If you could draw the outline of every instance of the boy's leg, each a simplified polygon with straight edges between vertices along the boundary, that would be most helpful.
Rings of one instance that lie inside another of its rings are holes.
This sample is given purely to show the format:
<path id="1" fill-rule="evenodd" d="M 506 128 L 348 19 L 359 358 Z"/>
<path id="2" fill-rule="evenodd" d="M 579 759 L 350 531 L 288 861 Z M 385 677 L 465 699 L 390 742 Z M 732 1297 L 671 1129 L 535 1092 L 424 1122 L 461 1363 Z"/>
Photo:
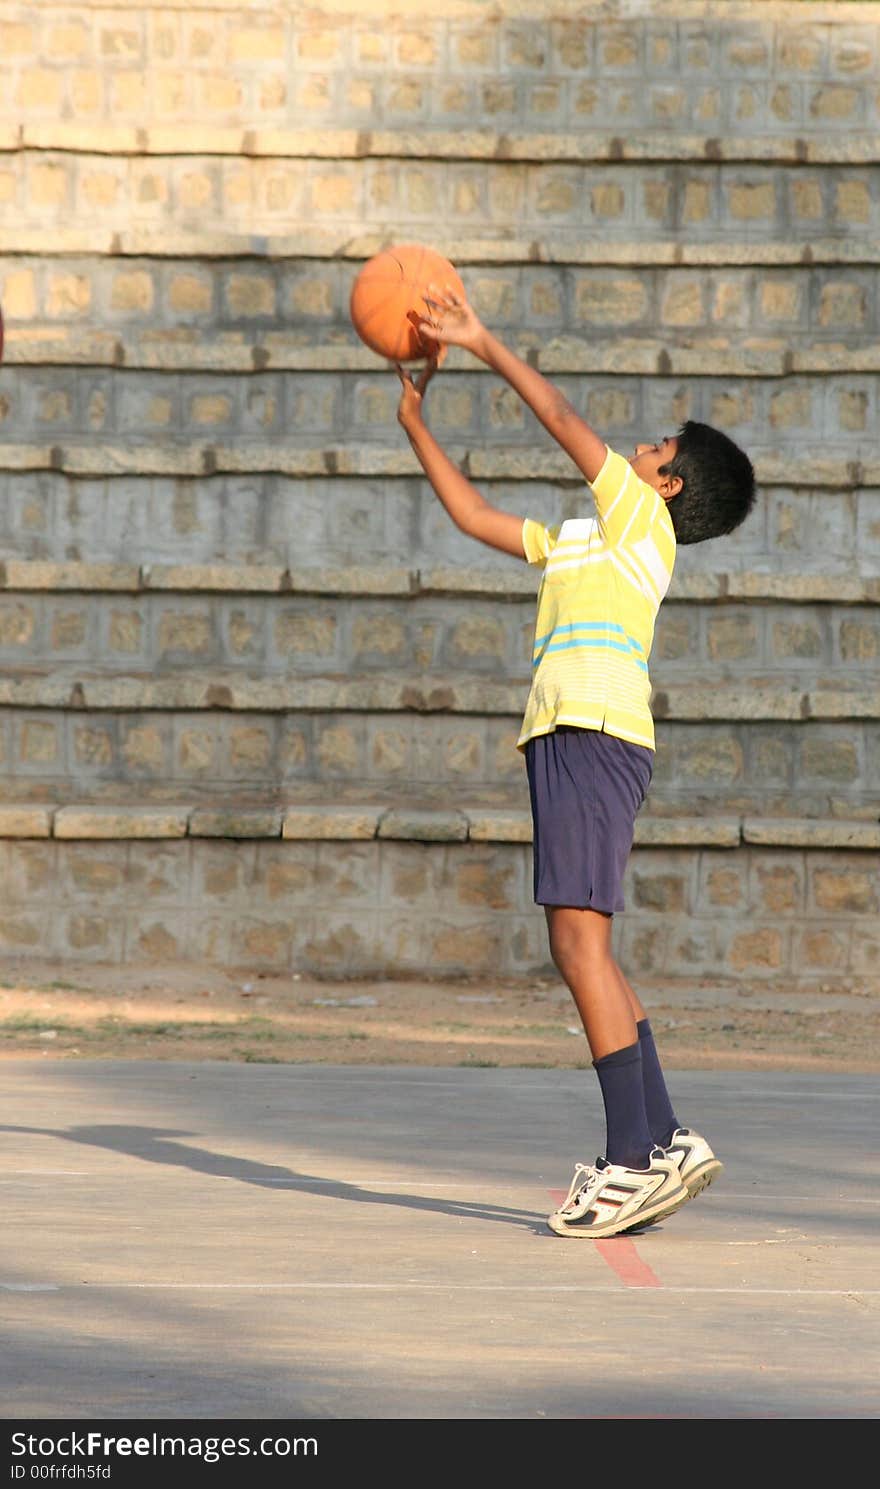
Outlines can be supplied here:
<path id="1" fill-rule="evenodd" d="M 675 1131 L 681 1126 L 676 1116 L 670 1099 L 649 1020 L 641 1001 L 618 966 L 618 974 L 625 989 L 635 1019 L 642 1059 L 642 1069 L 647 1117 L 653 1140 L 659 1146 L 667 1148 Z"/>
<path id="2" fill-rule="evenodd" d="M 618 967 L 619 977 L 626 989 L 638 1033 L 647 1120 L 654 1144 L 676 1158 L 682 1182 L 692 1197 L 698 1194 L 722 1172 L 723 1166 L 703 1137 L 693 1130 L 682 1126 L 672 1107 L 650 1024 L 639 998 Z"/>
<path id="3" fill-rule="evenodd" d="M 654 1143 L 646 1111 L 641 1050 L 636 1021 L 628 987 L 611 953 L 611 916 L 587 909 L 545 906 L 552 957 L 572 994 L 587 1038 L 602 1091 L 606 1118 L 606 1157 L 609 1162 L 631 1168 L 648 1168 Z"/>

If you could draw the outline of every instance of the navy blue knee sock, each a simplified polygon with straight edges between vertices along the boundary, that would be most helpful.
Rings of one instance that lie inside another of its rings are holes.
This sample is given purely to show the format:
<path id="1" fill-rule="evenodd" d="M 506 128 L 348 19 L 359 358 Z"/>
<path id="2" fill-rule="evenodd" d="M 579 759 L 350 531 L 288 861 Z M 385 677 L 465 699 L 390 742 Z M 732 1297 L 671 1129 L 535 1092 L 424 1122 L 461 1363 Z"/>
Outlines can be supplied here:
<path id="1" fill-rule="evenodd" d="M 680 1125 L 671 1104 L 661 1067 L 649 1020 L 645 1018 L 637 1023 L 647 1120 L 653 1140 L 659 1146 L 668 1146 L 674 1132 Z"/>
<path id="2" fill-rule="evenodd" d="M 641 1169 L 649 1168 L 651 1151 L 654 1145 L 646 1111 L 642 1066 L 641 1046 L 638 1042 L 613 1052 L 593 1062 L 600 1084 L 606 1115 L 606 1159 L 612 1164 Z"/>

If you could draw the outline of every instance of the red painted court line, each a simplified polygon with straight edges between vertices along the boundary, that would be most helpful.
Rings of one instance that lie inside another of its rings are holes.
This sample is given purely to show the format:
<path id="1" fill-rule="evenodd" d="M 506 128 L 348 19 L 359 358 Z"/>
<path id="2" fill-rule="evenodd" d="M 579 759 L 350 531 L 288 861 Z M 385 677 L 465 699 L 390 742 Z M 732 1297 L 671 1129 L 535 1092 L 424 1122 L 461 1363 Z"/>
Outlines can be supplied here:
<path id="1" fill-rule="evenodd" d="M 662 1287 L 662 1284 L 648 1264 L 641 1258 L 632 1239 L 623 1235 L 594 1241 L 595 1246 L 599 1253 L 625 1285 L 632 1287 Z M 550 1189 L 549 1194 L 557 1205 L 562 1204 L 566 1197 L 566 1191 Z"/>

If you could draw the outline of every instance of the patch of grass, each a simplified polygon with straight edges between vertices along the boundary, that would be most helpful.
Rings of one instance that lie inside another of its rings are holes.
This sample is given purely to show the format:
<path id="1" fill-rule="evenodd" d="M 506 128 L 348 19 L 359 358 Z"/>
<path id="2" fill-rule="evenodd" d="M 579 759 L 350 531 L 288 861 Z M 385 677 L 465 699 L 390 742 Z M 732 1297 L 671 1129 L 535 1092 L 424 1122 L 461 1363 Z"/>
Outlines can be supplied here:
<path id="1" fill-rule="evenodd" d="M 458 1062 L 459 1068 L 499 1068 L 499 1062 L 491 1059 L 485 1059 L 473 1057 Z"/>
<path id="2" fill-rule="evenodd" d="M 551 1036 L 570 1036 L 566 1027 L 558 1024 L 516 1024 L 512 1026 L 512 1031 L 518 1035 L 530 1035 L 542 1037 Z"/>
<path id="3" fill-rule="evenodd" d="M 279 1064 L 287 1063 L 281 1057 L 270 1055 L 264 1052 L 256 1052 L 248 1050 L 232 1050 L 232 1058 L 239 1059 L 245 1063 L 256 1063 Z"/>
<path id="4" fill-rule="evenodd" d="M 62 1020 L 56 1019 L 44 1019 L 25 1014 L 16 1014 L 0 1021 L 0 1028 L 14 1033 L 36 1033 L 54 1030 L 66 1032 L 81 1032 L 74 1030 Z"/>

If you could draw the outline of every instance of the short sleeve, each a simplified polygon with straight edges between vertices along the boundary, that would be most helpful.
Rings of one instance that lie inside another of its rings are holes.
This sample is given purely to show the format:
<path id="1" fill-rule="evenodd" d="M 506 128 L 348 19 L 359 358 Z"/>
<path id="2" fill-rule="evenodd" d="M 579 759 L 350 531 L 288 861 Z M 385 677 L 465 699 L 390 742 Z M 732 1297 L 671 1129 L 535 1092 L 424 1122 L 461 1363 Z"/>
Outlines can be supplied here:
<path id="1" fill-rule="evenodd" d="M 549 528 L 533 519 L 525 518 L 523 524 L 522 540 L 524 552 L 528 563 L 544 565 L 555 547 L 558 540 L 560 530 L 559 526 Z"/>
<path id="2" fill-rule="evenodd" d="M 638 477 L 629 462 L 622 456 L 609 449 L 602 467 L 591 484 L 600 523 L 606 541 L 613 546 L 640 536 L 650 527 L 660 498 L 655 491 Z"/>

